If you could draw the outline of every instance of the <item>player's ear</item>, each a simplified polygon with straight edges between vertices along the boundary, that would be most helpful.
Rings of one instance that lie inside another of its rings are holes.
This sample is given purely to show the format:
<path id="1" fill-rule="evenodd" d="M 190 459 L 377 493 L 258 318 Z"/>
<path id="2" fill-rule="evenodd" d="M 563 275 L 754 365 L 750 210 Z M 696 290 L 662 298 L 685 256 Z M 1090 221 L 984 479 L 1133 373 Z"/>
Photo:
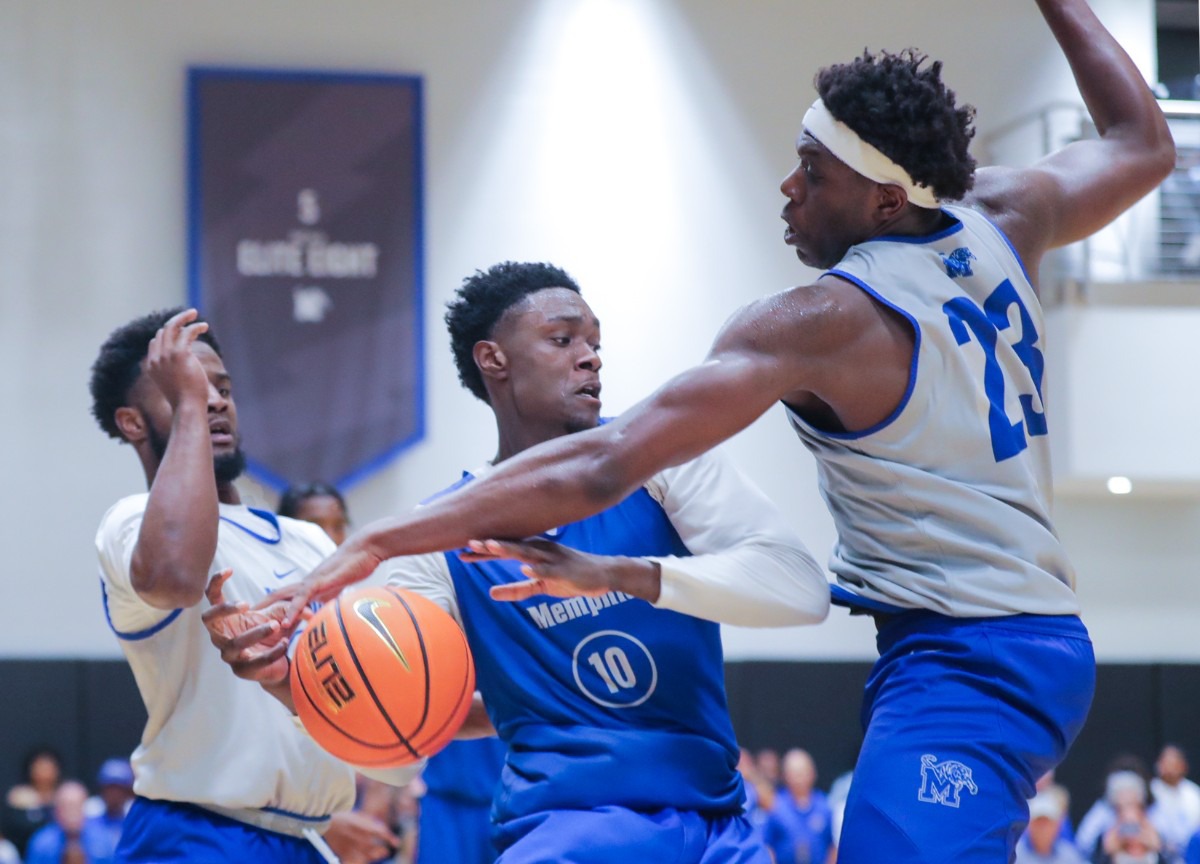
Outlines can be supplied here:
<path id="1" fill-rule="evenodd" d="M 907 193 L 897 184 L 876 184 L 876 192 L 875 205 L 877 215 L 881 221 L 888 221 L 898 216 L 908 202 Z"/>
<path id="2" fill-rule="evenodd" d="M 114 421 L 123 438 L 131 443 L 138 443 L 147 437 L 146 426 L 147 422 L 143 414 L 138 408 L 130 406 L 123 406 L 115 410 Z"/>
<path id="3" fill-rule="evenodd" d="M 497 342 L 486 340 L 481 340 L 474 345 L 473 352 L 473 359 L 484 378 L 500 379 L 507 376 L 507 359 L 503 350 Z"/>

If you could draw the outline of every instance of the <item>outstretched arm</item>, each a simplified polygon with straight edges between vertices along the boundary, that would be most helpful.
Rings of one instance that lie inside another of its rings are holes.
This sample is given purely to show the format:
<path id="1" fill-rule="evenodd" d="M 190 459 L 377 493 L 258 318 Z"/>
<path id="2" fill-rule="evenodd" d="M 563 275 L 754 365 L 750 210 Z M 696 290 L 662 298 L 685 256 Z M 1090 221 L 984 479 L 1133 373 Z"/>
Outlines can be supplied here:
<path id="1" fill-rule="evenodd" d="M 1027 170 L 981 169 L 971 199 L 990 211 L 1028 263 L 1035 264 L 1043 252 L 1084 238 L 1098 231 L 1156 187 L 1171 171 L 1175 162 L 1174 144 L 1164 117 L 1150 89 L 1126 52 L 1097 18 L 1085 0 L 1035 0 L 1066 58 L 1100 137 L 1074 142 L 1047 156 Z"/>
<path id="2" fill-rule="evenodd" d="M 503 462 L 494 472 L 407 515 L 373 522 L 355 535 L 301 584 L 301 592 L 291 595 L 288 622 L 310 599 L 328 599 L 348 584 L 364 579 L 386 558 L 462 547 L 475 538 L 523 538 L 587 517 L 619 502 L 660 470 L 690 460 L 751 424 L 780 398 L 798 389 L 799 380 L 818 377 L 823 346 L 843 344 L 835 329 L 824 330 L 815 319 L 802 339 L 785 323 L 789 318 L 820 317 L 788 292 L 755 303 L 731 319 L 705 362 L 675 377 L 647 399 L 604 426 L 555 439 Z M 794 347 L 797 342 L 807 345 L 803 353 Z"/>

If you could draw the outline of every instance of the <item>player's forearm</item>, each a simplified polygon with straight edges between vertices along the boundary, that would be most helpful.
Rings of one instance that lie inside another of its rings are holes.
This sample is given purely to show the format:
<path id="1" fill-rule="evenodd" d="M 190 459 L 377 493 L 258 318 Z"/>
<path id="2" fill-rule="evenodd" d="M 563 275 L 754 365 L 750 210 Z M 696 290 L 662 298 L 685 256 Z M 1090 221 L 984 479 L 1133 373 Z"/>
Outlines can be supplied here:
<path id="1" fill-rule="evenodd" d="M 1125 140 L 1138 147 L 1147 161 L 1157 158 L 1169 166 L 1174 164 L 1174 148 L 1164 116 L 1141 73 L 1126 52 L 1098 19 L 1085 0 L 1037 0 L 1040 9 L 1067 59 L 1087 108 L 1102 138 Z"/>
<path id="2" fill-rule="evenodd" d="M 828 613 L 830 600 L 828 583 L 821 567 L 806 550 L 787 545 L 748 543 L 742 547 L 722 553 L 683 558 L 658 559 L 662 567 L 661 594 L 656 606 L 721 623 L 750 627 L 776 627 L 814 624 L 824 620 Z"/>
<path id="3" fill-rule="evenodd" d="M 528 537 L 558 526 L 582 519 L 618 502 L 637 486 L 639 479 L 621 477 L 608 460 L 605 426 L 595 430 L 565 436 L 526 451 L 500 464 L 493 472 L 402 517 L 380 520 L 365 527 L 360 546 L 380 561 L 393 557 L 462 548 L 472 539 Z"/>
<path id="4" fill-rule="evenodd" d="M 154 478 L 131 564 L 131 579 L 134 588 L 146 602 L 159 608 L 171 609 L 195 605 L 202 597 L 216 548 L 218 528 L 218 501 L 206 405 L 185 404 L 175 412 L 167 450 Z"/>

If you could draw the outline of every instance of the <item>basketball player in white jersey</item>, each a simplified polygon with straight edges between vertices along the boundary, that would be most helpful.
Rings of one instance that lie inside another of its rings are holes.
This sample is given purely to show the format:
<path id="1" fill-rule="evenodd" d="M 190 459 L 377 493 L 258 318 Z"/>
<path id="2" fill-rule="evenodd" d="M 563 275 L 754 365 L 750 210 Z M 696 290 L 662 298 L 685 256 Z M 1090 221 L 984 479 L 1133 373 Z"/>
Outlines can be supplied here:
<path id="1" fill-rule="evenodd" d="M 133 756 L 136 799 L 126 819 L 116 855 L 117 862 L 322 862 L 305 830 L 329 831 L 331 843 L 358 860 L 374 860 L 386 852 L 390 831 L 372 831 L 348 813 L 354 801 L 353 771 L 315 745 L 273 698 L 257 686 L 232 677 L 212 647 L 200 615 L 211 605 L 204 594 L 211 574 L 233 569 L 223 588 L 229 600 L 251 603 L 304 575 L 336 548 L 320 527 L 241 505 L 234 481 L 243 465 L 232 385 L 215 341 L 193 309 L 144 315 L 111 333 L 92 368 L 93 414 L 104 432 L 132 446 L 144 469 L 150 492 L 120 499 L 104 517 L 96 537 L 105 613 L 129 662 L 149 716 L 141 742 Z"/>
<path id="2" fill-rule="evenodd" d="M 390 556 L 459 547 L 471 538 L 522 538 L 606 508 L 665 466 L 680 464 L 743 429 L 779 401 L 818 462 L 820 483 L 839 534 L 830 565 L 836 576 L 835 599 L 878 617 L 880 659 L 867 685 L 865 738 L 844 818 L 839 863 L 1011 861 L 1037 777 L 1061 760 L 1085 719 L 1094 686 L 1094 656 L 1078 614 L 1073 571 L 1053 529 L 1043 367 L 1044 327 L 1035 283 L 1045 252 L 1093 234 L 1157 186 L 1174 167 L 1174 147 L 1164 117 L 1135 65 L 1083 0 L 1035 0 L 1074 74 L 1098 134 L 1070 144 L 1026 169 L 976 168 L 968 152 L 973 110 L 959 106 L 940 78 L 941 66 L 914 52 L 871 54 L 821 70 L 797 143 L 798 166 L 783 179 L 785 239 L 804 263 L 826 271 L 816 281 L 746 305 L 725 324 L 705 363 L 681 374 L 610 424 L 528 449 L 478 481 L 409 515 L 369 525 L 289 593 L 288 624 L 312 596 L 325 596 Z M 527 546 L 485 546 L 533 561 L 529 583 L 492 591 L 508 600 L 563 587 L 568 574 L 534 558 Z"/>

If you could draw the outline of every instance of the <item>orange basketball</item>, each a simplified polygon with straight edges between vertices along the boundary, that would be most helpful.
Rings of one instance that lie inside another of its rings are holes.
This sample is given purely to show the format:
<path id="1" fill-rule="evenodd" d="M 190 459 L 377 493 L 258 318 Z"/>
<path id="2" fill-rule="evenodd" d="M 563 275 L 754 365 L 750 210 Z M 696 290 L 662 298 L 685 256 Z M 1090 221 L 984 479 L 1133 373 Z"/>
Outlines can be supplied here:
<path id="1" fill-rule="evenodd" d="M 323 749 L 348 763 L 369 767 L 395 767 L 433 754 L 449 743 L 467 716 L 474 689 L 474 666 L 465 635 L 453 618 L 435 603 L 410 591 L 391 587 L 372 587 L 344 591 L 337 599 L 323 606 L 310 620 L 300 636 L 291 667 L 290 687 L 297 714 L 308 732 Z"/>

